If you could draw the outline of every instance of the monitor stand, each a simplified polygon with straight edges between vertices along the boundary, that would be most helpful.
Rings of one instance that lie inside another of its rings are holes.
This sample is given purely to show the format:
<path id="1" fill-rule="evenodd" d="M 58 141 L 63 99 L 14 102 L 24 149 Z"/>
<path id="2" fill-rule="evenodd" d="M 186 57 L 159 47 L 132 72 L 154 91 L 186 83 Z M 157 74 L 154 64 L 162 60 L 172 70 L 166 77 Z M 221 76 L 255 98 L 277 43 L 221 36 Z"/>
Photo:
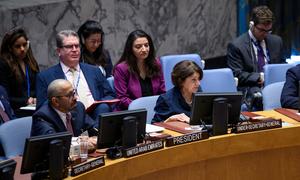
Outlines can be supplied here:
<path id="1" fill-rule="evenodd" d="M 61 140 L 56 139 L 51 141 L 50 140 L 49 147 L 49 171 L 47 170 L 42 171 L 38 171 L 32 174 L 32 180 L 48 179 L 55 180 L 63 179 L 64 178 L 68 176 L 67 171 L 64 165 L 64 155 L 63 151 L 64 151 L 63 141 Z"/>
<path id="2" fill-rule="evenodd" d="M 212 121 L 213 135 L 220 135 L 227 134 L 228 116 L 229 106 L 227 102 L 227 98 L 216 98 L 215 100 L 214 98 L 213 104 Z"/>
<path id="3" fill-rule="evenodd" d="M 137 145 L 137 122 L 136 117 L 132 116 L 127 116 L 123 118 L 123 122 L 122 141 L 122 147 L 126 149 L 127 148 L 133 147 Z"/>

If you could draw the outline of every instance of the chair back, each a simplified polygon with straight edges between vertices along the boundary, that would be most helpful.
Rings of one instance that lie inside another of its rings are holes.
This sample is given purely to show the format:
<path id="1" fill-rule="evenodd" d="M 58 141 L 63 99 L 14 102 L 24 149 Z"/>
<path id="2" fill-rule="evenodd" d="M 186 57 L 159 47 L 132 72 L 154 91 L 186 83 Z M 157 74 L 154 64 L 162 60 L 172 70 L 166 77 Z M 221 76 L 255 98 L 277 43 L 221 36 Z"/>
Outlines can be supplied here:
<path id="1" fill-rule="evenodd" d="M 5 123 L 0 126 L 0 141 L 2 145 L 6 158 L 11 158 L 23 154 L 25 142 L 26 138 L 30 137 L 32 121 L 32 116 L 27 116 L 29 117 L 24 117 L 11 120 Z"/>
<path id="2" fill-rule="evenodd" d="M 154 95 L 156 96 L 151 96 L 141 97 L 132 101 L 129 105 L 128 110 L 132 110 L 136 109 L 145 108 L 147 111 L 147 124 L 151 124 L 152 118 L 153 120 L 154 114 L 155 114 L 154 109 L 156 105 L 156 102 L 159 96 L 160 95 Z"/>
<path id="3" fill-rule="evenodd" d="M 166 90 L 168 90 L 172 88 L 173 86 L 171 77 L 171 73 L 173 69 L 174 66 L 178 63 L 184 60 L 191 60 L 195 62 L 203 69 L 204 69 L 204 65 L 201 60 L 200 56 L 197 54 L 183 54 L 179 55 L 172 55 L 162 56 L 161 55 L 160 60 L 162 67 L 163 75 L 164 77 Z"/>
<path id="4" fill-rule="evenodd" d="M 114 83 L 114 78 L 115 77 L 111 76 L 107 78 L 107 80 L 109 84 L 113 91 L 114 92 L 115 92 Z"/>
<path id="5" fill-rule="evenodd" d="M 281 93 L 285 82 L 277 82 L 268 85 L 264 87 L 262 91 L 263 101 L 263 108 L 264 110 L 268 110 L 276 108 L 280 108 L 281 106 L 280 97 L 281 99 Z"/>
<path id="6" fill-rule="evenodd" d="M 203 92 L 237 92 L 236 82 L 233 75 L 232 70 L 228 68 L 223 68 L 219 69 L 215 69 L 205 70 L 203 72 L 203 78 L 200 83 L 201 89 L 202 87 Z"/>
<path id="7" fill-rule="evenodd" d="M 290 68 L 294 66 L 294 64 L 266 64 L 264 67 L 264 85 L 265 87 L 269 85 L 270 84 L 277 82 L 285 81 L 286 79 L 286 71 Z"/>

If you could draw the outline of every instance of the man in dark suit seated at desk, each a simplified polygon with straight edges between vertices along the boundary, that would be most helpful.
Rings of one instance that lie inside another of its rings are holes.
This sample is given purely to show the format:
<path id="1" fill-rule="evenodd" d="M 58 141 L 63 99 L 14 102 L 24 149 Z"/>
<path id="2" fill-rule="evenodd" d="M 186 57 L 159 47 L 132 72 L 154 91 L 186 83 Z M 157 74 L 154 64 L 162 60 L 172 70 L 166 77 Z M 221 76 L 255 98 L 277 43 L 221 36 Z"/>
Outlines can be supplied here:
<path id="1" fill-rule="evenodd" d="M 298 109 L 300 108 L 299 99 L 299 90 L 300 72 L 300 65 L 298 65 L 296 66 L 291 68 L 287 71 L 286 76 L 286 80 L 284 86 L 282 90 L 281 99 L 281 106 L 284 108 Z"/>
<path id="2" fill-rule="evenodd" d="M 31 134 L 33 136 L 48 134 L 59 132 L 69 131 L 75 136 L 79 136 L 84 131 L 88 130 L 90 136 L 97 135 L 97 130 L 93 129 L 97 127 L 97 123 L 90 118 L 85 112 L 84 105 L 80 101 L 76 101 L 75 93 L 71 83 L 69 81 L 62 79 L 57 79 L 50 83 L 47 93 L 48 95 L 48 103 L 46 103 L 34 113 L 33 118 Z"/>
<path id="3" fill-rule="evenodd" d="M 251 20 L 249 24 L 249 31 L 243 34 L 232 42 L 228 44 L 227 55 L 227 61 L 228 67 L 232 69 L 234 76 L 238 78 L 238 89 L 244 92 L 247 96 L 249 101 L 247 104 L 251 104 L 253 108 L 248 110 L 262 110 L 262 102 L 261 89 L 264 83 L 263 66 L 267 64 L 284 63 L 285 61 L 283 54 L 283 45 L 282 40 L 279 36 L 270 34 L 272 32 L 273 20 L 274 20 L 272 11 L 266 6 L 258 6 L 252 10 Z"/>
<path id="4" fill-rule="evenodd" d="M 0 125 L 9 120 L 14 119 L 16 118 L 12 108 L 11 108 L 8 97 L 7 93 L 4 87 L 2 86 L 0 86 Z"/>
<path id="5" fill-rule="evenodd" d="M 53 80 L 58 79 L 66 79 L 71 82 L 78 96 L 78 100 L 84 104 L 86 110 L 94 101 L 99 100 L 106 100 L 113 99 L 115 95 L 106 79 L 102 74 L 100 69 L 98 67 L 83 63 L 79 63 L 80 55 L 80 51 L 79 38 L 76 32 L 69 30 L 65 30 L 58 33 L 56 37 L 57 51 L 60 61 L 60 63 L 38 74 L 36 83 L 37 103 L 37 109 L 47 100 L 47 87 Z M 90 115 L 94 120 L 98 120 L 98 117 L 100 113 L 112 111 L 108 104 L 103 103 L 97 105 L 94 111 L 91 112 Z"/>

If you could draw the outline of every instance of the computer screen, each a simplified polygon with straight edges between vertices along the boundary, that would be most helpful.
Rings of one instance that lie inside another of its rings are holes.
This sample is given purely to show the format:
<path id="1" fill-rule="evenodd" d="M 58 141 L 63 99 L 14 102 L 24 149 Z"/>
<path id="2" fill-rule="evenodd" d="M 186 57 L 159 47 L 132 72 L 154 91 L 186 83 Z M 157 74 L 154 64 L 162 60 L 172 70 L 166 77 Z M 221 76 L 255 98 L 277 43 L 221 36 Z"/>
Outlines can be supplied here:
<path id="1" fill-rule="evenodd" d="M 123 145 L 122 144 L 122 136 L 124 129 L 125 131 L 124 124 L 124 118 L 133 117 L 136 119 L 136 131 L 137 143 L 142 143 L 145 136 L 146 123 L 147 111 L 146 109 L 138 109 L 136 110 L 129 110 L 114 112 L 106 113 L 102 113 L 99 118 L 99 131 L 97 145 L 98 148 L 104 148 Z"/>
<path id="2" fill-rule="evenodd" d="M 198 92 L 196 93 L 195 93 L 193 98 L 191 115 L 190 120 L 190 124 L 193 125 L 201 125 L 203 121 L 206 124 L 213 124 L 212 116 L 213 118 L 214 101 L 220 99 L 225 100 L 228 106 L 228 124 L 233 125 L 237 124 L 239 120 L 241 108 L 241 103 L 243 95 L 242 92 L 232 92 L 216 93 L 212 93 Z"/>
<path id="3" fill-rule="evenodd" d="M 9 180 L 13 180 L 14 178 L 14 174 L 16 167 L 16 161 L 12 159 L 10 159 L 6 160 L 0 161 L 0 179 L 3 180 L 1 179 Z"/>
<path id="4" fill-rule="evenodd" d="M 68 163 L 68 159 L 70 147 L 71 142 L 72 134 L 68 132 L 61 132 L 59 133 L 51 134 L 38 136 L 34 136 L 26 139 L 21 168 L 21 174 L 36 172 L 36 173 L 51 170 L 51 163 L 57 163 L 56 166 L 60 166 L 61 161 L 65 167 Z M 58 158 L 61 157 L 61 159 Z"/>

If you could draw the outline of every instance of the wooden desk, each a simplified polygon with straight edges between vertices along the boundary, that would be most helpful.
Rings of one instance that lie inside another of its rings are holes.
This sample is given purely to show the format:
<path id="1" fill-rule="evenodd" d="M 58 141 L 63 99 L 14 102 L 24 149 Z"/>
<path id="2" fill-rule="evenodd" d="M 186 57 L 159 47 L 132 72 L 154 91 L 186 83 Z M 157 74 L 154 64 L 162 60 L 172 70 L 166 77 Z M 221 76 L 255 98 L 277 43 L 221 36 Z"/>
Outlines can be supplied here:
<path id="1" fill-rule="evenodd" d="M 279 117 L 288 122 L 294 124 L 288 127 L 241 134 L 232 134 L 214 137 L 198 142 L 191 143 L 169 148 L 165 148 L 161 150 L 126 159 L 124 158 L 112 161 L 106 159 L 106 165 L 81 175 L 74 177 L 69 177 L 68 179 L 84 180 L 105 179 L 139 179 L 148 180 L 170 179 L 174 180 L 205 179 L 209 179 L 213 180 L 218 179 L 227 180 L 280 179 L 300 179 L 300 123 L 286 117 L 274 111 L 267 111 L 263 112 L 259 112 L 259 114 L 271 117 Z"/>

